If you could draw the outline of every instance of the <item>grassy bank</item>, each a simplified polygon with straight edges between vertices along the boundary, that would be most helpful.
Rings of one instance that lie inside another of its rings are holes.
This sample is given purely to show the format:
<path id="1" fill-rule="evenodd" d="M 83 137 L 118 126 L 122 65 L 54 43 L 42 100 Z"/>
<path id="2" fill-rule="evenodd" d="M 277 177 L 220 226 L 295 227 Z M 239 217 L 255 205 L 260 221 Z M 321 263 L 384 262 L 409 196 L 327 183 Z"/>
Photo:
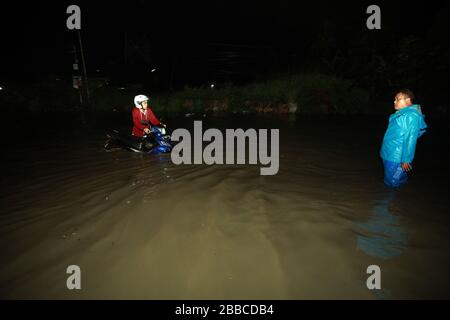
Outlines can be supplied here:
<path id="1" fill-rule="evenodd" d="M 285 114 L 289 113 L 304 114 L 363 114 L 368 112 L 369 95 L 366 91 L 360 88 L 353 87 L 350 81 L 320 74 L 300 75 L 240 86 L 235 86 L 227 84 L 213 88 L 207 87 L 186 87 L 181 91 L 169 95 L 154 98 L 153 105 L 158 106 L 163 110 L 176 113 L 189 112 L 222 113 L 272 113 Z"/>
<path id="2" fill-rule="evenodd" d="M 219 84 L 215 88 L 205 87 L 186 87 L 182 90 L 170 93 L 164 93 L 157 95 L 133 88 L 120 88 L 112 86 L 103 86 L 90 89 L 90 109 L 97 111 L 107 110 L 128 111 L 134 106 L 132 100 L 134 95 L 142 93 L 151 95 L 151 104 L 156 112 L 167 114 L 206 113 L 220 114 L 227 113 L 252 114 L 363 114 L 373 112 L 369 107 L 369 95 L 366 90 L 353 86 L 351 81 L 332 76 L 320 74 L 303 74 L 239 86 L 230 84 Z M 3 109 L 13 108 L 18 104 L 28 111 L 37 112 L 72 111 L 84 110 L 79 100 L 79 92 L 63 81 L 44 81 L 22 88 L 12 86 L 8 92 L 2 92 L 0 97 Z"/>

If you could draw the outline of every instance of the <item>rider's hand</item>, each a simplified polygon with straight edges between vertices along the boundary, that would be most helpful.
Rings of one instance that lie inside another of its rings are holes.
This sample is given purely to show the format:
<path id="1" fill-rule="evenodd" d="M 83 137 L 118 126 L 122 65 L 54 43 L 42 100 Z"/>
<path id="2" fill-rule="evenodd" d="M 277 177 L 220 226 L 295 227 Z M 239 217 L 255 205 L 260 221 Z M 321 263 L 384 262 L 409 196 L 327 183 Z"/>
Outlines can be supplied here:
<path id="1" fill-rule="evenodd" d="M 412 165 L 411 167 L 410 163 L 402 163 L 401 168 L 402 166 L 402 169 L 406 172 L 408 172 L 412 170 Z"/>
<path id="2" fill-rule="evenodd" d="M 166 128 L 166 124 L 162 123 L 159 123 L 165 128 Z"/>
<path id="3" fill-rule="evenodd" d="M 148 128 L 144 128 L 144 132 L 147 134 L 151 133 L 150 132 L 150 129 Z"/>

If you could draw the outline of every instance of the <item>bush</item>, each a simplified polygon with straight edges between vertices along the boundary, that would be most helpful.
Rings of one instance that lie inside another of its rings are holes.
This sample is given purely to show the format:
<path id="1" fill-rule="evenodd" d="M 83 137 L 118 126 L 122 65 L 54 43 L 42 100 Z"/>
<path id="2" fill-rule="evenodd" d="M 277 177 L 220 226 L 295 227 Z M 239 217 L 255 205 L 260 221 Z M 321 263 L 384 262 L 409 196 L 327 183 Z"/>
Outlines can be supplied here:
<path id="1" fill-rule="evenodd" d="M 213 112 L 228 112 L 239 113 L 262 112 L 286 112 L 285 104 L 295 104 L 299 107 L 296 112 L 306 114 L 333 114 L 368 113 L 369 93 L 362 88 L 354 87 L 351 81 L 333 76 L 315 73 L 283 77 L 264 82 L 257 82 L 244 85 L 235 86 L 229 83 L 215 88 L 205 87 L 186 87 L 182 90 L 173 93 L 150 97 L 150 104 L 157 114 L 175 114 Z M 37 111 L 76 111 L 81 109 L 78 90 L 73 89 L 69 83 L 47 79 L 26 88 L 15 94 L 15 98 L 8 99 L 14 101 L 23 100 L 28 110 Z M 124 90 L 111 86 L 105 86 L 91 90 L 91 109 L 95 111 L 110 111 L 129 112 L 133 106 L 134 91 Z M 1 99 L 6 101 L 5 106 L 12 103 L 7 101 L 7 97 L 4 93 Z"/>
<path id="2" fill-rule="evenodd" d="M 31 112 L 66 112 L 77 111 L 81 109 L 79 98 L 78 91 L 74 89 L 68 84 L 62 81 L 41 81 L 24 87 L 23 86 L 15 88 L 15 94 L 19 96 L 23 102 L 22 107 Z"/>
<path id="3" fill-rule="evenodd" d="M 369 95 L 367 91 L 353 86 L 351 81 L 332 76 L 321 74 L 307 74 L 281 78 L 265 82 L 261 82 L 238 86 L 227 84 L 221 88 L 197 87 L 186 87 L 182 90 L 171 95 L 169 99 L 168 112 L 202 112 L 208 109 L 209 102 L 213 100 L 227 101 L 228 111 L 233 112 L 249 112 L 249 101 L 262 106 L 271 104 L 288 103 L 296 103 L 299 107 L 299 112 L 307 114 L 314 113 L 339 113 L 343 114 L 354 113 L 363 113 L 368 111 Z"/>
<path id="4" fill-rule="evenodd" d="M 90 97 L 90 103 L 93 110 L 98 111 L 110 111 L 115 110 L 120 112 L 123 111 L 130 111 L 133 106 L 133 96 L 126 90 L 121 90 L 117 88 L 113 87 L 102 87 L 96 89 L 91 92 Z"/>

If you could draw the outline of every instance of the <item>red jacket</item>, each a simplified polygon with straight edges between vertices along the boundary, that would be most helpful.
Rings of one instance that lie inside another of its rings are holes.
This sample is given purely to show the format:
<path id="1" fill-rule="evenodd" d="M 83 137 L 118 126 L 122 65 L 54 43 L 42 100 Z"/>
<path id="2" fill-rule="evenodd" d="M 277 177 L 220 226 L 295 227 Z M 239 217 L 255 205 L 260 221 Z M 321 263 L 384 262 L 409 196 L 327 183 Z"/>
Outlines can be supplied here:
<path id="1" fill-rule="evenodd" d="M 150 127 L 150 123 L 155 126 L 160 124 L 160 122 L 155 116 L 152 111 L 150 107 L 148 107 L 144 112 L 144 109 L 140 109 L 135 107 L 132 111 L 132 117 L 134 126 L 133 127 L 132 131 L 132 135 L 139 137 L 143 137 L 144 135 L 144 129 Z"/>

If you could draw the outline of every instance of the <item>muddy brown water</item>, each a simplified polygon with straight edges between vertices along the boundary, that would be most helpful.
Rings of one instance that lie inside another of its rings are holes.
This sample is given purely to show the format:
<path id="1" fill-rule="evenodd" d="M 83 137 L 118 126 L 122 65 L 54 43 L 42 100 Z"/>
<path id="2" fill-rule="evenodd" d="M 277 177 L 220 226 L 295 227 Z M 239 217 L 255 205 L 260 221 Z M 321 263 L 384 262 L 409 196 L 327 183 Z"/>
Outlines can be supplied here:
<path id="1" fill-rule="evenodd" d="M 419 142 L 413 174 L 408 185 L 398 191 L 390 191 L 382 184 L 382 170 L 378 152 L 387 119 L 370 117 L 340 118 L 263 119 L 254 117 L 200 118 L 205 128 L 280 128 L 280 169 L 276 176 L 259 176 L 260 165 L 173 165 L 169 154 L 151 156 L 119 150 L 107 153 L 102 149 L 107 125 L 93 125 L 44 134 L 24 135 L 3 149 L 2 162 L 0 236 L 1 253 L 0 284 L 2 298 L 115 299 L 349 299 L 450 298 L 450 261 L 449 180 L 447 128 L 432 130 Z M 381 290 L 371 291 L 366 287 L 367 269 L 371 264 L 381 267 Z M 78 265 L 81 269 L 81 290 L 67 290 L 68 265 Z M 169 122 L 172 128 L 192 126 L 193 118 L 179 118 Z"/>

